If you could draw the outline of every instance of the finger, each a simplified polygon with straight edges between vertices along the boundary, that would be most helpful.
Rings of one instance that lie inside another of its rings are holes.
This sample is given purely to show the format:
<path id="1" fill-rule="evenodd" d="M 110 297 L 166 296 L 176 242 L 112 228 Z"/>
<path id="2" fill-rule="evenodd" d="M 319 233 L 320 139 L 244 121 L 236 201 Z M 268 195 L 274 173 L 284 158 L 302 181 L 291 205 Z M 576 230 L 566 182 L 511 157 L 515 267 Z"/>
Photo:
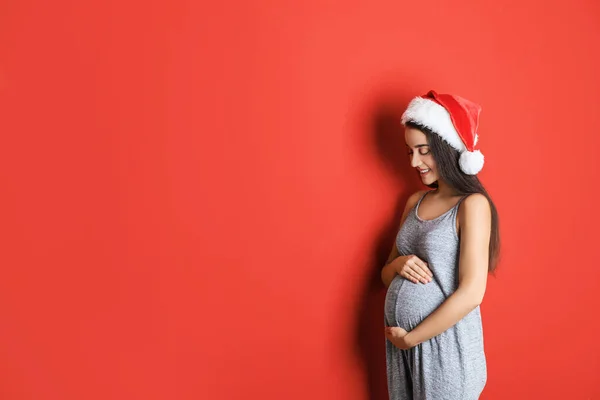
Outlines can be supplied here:
<path id="1" fill-rule="evenodd" d="M 414 259 L 416 260 L 412 260 L 431 277 L 433 276 L 432 272 L 431 271 L 428 267 L 427 263 L 418 258 Z"/>
<path id="2" fill-rule="evenodd" d="M 405 271 L 405 272 L 409 278 L 413 283 L 418 283 L 419 279 L 417 274 L 409 268 L 407 267 Z"/>
<path id="3" fill-rule="evenodd" d="M 423 270 L 420 266 L 415 263 L 414 263 L 410 266 L 417 276 L 420 281 L 424 283 L 428 283 L 431 279 L 431 278 L 428 273 Z"/>
<path id="4" fill-rule="evenodd" d="M 407 331 L 401 327 L 396 326 L 394 327 L 390 327 L 390 329 L 389 331 L 395 336 L 403 336 L 408 333 L 407 332 Z"/>
<path id="5" fill-rule="evenodd" d="M 423 270 L 420 266 L 415 263 L 412 265 L 412 269 L 417 273 L 420 280 L 425 283 L 429 282 L 431 279 L 431 278 L 428 273 Z"/>
<path id="6" fill-rule="evenodd" d="M 404 278 L 404 279 L 408 279 L 410 281 L 414 280 L 413 279 L 413 278 L 410 274 L 406 268 L 407 267 L 402 267 L 402 270 L 400 272 L 400 276 Z"/>
<path id="7" fill-rule="evenodd" d="M 418 283 L 420 279 L 419 278 L 417 274 L 408 266 L 404 269 L 405 276 L 414 283 Z"/>

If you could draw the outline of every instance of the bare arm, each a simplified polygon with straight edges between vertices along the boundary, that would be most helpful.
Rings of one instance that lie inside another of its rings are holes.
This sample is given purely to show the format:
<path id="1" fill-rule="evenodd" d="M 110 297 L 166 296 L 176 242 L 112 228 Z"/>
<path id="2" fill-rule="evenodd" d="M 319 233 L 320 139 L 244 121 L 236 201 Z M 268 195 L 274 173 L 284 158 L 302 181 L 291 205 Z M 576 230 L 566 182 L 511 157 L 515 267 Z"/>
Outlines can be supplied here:
<path id="1" fill-rule="evenodd" d="M 397 273 L 395 264 L 391 264 L 393 260 L 400 256 L 396 246 L 395 240 L 394 239 L 393 247 L 383 268 L 382 267 L 381 276 L 382 280 L 386 288 L 389 287 L 390 283 L 394 278 Z M 420 197 L 425 191 L 420 191 L 411 195 L 407 201 L 400 221 L 399 229 L 403 224 L 411 209 L 413 208 Z"/>
<path id="2" fill-rule="evenodd" d="M 483 194 L 473 194 L 464 200 L 462 210 L 459 214 L 459 223 L 461 228 L 459 268 L 459 284 L 457 290 L 444 301 L 440 306 L 415 328 L 406 335 L 406 342 L 411 348 L 442 333 L 453 326 L 481 303 L 485 293 L 488 271 L 489 244 L 491 232 L 491 211 L 489 203 Z"/>

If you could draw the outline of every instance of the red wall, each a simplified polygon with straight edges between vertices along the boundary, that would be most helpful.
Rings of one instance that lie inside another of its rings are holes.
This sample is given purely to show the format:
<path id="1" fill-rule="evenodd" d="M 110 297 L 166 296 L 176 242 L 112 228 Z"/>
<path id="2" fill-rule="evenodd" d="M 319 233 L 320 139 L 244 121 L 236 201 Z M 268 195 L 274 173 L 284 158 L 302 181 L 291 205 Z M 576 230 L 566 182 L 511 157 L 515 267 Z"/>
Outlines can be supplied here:
<path id="1" fill-rule="evenodd" d="M 0 18 L 0 133 L 1 218 L 0 257 L 0 399 L 386 399 L 382 285 L 377 274 L 392 245 L 404 200 L 419 186 L 408 164 L 397 119 L 411 97 L 431 89 L 459 94 L 483 104 L 480 144 L 487 161 L 481 177 L 499 206 L 504 253 L 496 278 L 491 278 L 482 308 L 489 377 L 483 399 L 600 399 L 598 228 L 600 117 L 598 110 L 599 77 L 600 3 L 595 1 L 456 1 L 452 2 L 346 1 L 243 1 L 233 2 L 28 0 L 3 2 Z"/>

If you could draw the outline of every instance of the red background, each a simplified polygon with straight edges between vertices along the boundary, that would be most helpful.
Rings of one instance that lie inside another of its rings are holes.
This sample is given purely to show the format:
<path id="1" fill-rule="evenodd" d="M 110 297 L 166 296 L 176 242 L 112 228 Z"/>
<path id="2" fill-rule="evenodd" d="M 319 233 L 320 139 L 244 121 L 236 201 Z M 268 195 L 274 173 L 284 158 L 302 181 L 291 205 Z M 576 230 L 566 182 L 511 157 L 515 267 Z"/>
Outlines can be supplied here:
<path id="1" fill-rule="evenodd" d="M 482 307 L 489 376 L 483 399 L 600 399 L 600 346 L 597 339 L 599 298 L 597 184 L 599 177 L 600 114 L 598 110 L 600 7 L 599 1 L 455 1 L 451 2 L 347 1 L 240 1 L 236 2 L 9 0 L 2 3 L 0 15 L 0 133 L 1 218 L 0 257 L 0 398 L 5 399 L 386 399 L 382 285 L 378 273 L 390 250 L 405 199 L 420 187 L 406 157 L 398 119 L 410 98 L 429 89 L 459 94 L 483 105 L 479 143 L 487 161 L 481 176 L 500 211 L 503 255 L 496 278 L 491 277 Z"/>

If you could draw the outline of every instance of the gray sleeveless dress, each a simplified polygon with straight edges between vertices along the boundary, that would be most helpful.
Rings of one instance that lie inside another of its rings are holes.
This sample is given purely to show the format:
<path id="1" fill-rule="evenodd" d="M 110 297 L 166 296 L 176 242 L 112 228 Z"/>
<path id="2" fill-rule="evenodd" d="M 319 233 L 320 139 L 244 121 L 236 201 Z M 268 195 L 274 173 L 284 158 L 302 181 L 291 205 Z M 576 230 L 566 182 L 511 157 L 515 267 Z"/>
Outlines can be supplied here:
<path id="1" fill-rule="evenodd" d="M 478 306 L 455 325 L 439 335 L 408 350 L 400 350 L 385 338 L 388 391 L 390 400 L 465 400 L 478 399 L 487 381 L 487 372 L 480 307 Z M 454 207 L 433 220 L 423 220 L 418 215 L 418 207 L 428 191 L 422 196 L 406 218 L 396 237 L 396 246 L 401 255 L 415 255 L 427 263 L 433 274 L 432 282 L 426 283 L 414 283 L 398 275 L 393 280 L 388 288 L 385 300 L 385 326 L 399 326 L 408 331 L 413 329 L 444 302 L 458 287 L 459 238 L 456 229 L 457 210 L 466 196 L 462 197 Z"/>

